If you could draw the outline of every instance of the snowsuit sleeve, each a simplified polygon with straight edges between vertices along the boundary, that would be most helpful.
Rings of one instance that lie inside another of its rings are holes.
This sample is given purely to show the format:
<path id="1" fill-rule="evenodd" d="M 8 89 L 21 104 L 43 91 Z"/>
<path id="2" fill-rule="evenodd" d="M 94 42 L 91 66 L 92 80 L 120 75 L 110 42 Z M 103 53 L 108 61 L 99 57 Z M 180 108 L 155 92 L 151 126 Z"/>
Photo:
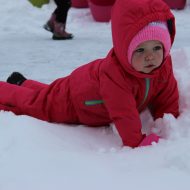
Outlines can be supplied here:
<path id="1" fill-rule="evenodd" d="M 116 82 L 109 76 L 105 73 L 101 76 L 100 81 L 100 92 L 102 96 L 105 103 L 105 105 L 109 113 L 110 117 L 114 123 L 122 140 L 124 146 L 137 147 L 142 140 L 143 136 L 141 132 L 141 123 L 138 111 L 136 108 L 136 104 L 135 100 L 126 84 L 124 85 L 123 85 L 118 82 Z M 119 81 L 119 77 L 118 80 Z"/>
<path id="2" fill-rule="evenodd" d="M 163 117 L 164 113 L 169 113 L 173 114 L 174 117 L 178 117 L 179 113 L 179 95 L 177 83 L 173 73 L 173 71 L 171 63 L 171 57 L 168 61 L 168 63 L 166 69 L 167 70 L 162 73 L 162 76 L 167 76 L 167 78 L 163 78 L 162 80 L 158 81 L 160 87 L 159 88 L 159 93 L 156 94 L 149 107 L 154 119 L 160 118 Z"/>

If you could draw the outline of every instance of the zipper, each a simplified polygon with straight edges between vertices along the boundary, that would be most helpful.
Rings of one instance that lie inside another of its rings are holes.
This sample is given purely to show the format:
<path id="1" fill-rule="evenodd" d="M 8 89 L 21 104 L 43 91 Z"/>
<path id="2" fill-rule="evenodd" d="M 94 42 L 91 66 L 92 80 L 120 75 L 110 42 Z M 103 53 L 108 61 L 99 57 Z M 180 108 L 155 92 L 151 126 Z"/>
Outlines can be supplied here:
<path id="1" fill-rule="evenodd" d="M 150 79 L 149 78 L 145 78 L 145 84 L 146 88 L 145 86 L 146 90 L 145 88 L 145 94 L 143 99 L 141 103 L 138 107 L 138 109 L 140 109 L 146 101 L 149 93 L 150 87 Z"/>

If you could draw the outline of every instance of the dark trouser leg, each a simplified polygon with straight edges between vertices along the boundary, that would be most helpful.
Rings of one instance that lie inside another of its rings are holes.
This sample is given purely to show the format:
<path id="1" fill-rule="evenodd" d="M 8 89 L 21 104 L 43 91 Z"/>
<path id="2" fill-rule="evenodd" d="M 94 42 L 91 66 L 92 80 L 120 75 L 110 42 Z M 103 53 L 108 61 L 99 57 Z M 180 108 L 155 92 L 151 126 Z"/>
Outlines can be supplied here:
<path id="1" fill-rule="evenodd" d="M 55 16 L 56 14 L 56 19 L 57 21 L 65 24 L 66 23 L 68 11 L 71 6 L 71 0 L 54 0 L 57 6 L 57 7 L 54 12 Z"/>

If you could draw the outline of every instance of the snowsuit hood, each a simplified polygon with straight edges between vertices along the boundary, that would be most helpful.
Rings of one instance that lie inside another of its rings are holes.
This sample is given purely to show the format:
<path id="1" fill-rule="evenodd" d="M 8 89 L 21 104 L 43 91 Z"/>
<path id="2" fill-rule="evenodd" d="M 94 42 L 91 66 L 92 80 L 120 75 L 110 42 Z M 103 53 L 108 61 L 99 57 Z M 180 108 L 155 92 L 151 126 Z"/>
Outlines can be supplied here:
<path id="1" fill-rule="evenodd" d="M 130 43 L 134 36 L 143 28 L 151 22 L 156 21 L 167 21 L 168 27 L 170 33 L 172 45 L 174 40 L 175 34 L 175 19 L 168 6 L 165 2 L 158 0 L 117 0 L 112 10 L 111 21 L 112 26 L 112 30 L 113 50 L 117 58 L 124 69 L 124 70 L 133 75 L 137 77 L 144 78 L 151 78 L 158 74 L 158 68 L 149 74 L 146 74 L 135 71 L 129 63 L 127 59 L 127 51 Z"/>

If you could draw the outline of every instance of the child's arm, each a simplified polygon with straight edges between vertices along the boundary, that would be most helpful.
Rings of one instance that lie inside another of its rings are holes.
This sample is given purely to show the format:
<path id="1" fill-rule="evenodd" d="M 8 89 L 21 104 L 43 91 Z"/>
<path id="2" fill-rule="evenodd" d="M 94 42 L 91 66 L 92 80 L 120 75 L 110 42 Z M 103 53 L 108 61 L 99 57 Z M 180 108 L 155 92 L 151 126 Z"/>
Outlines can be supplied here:
<path id="1" fill-rule="evenodd" d="M 119 76 L 117 77 L 116 75 L 117 81 L 110 77 L 105 74 L 101 76 L 100 85 L 100 92 L 102 96 L 105 103 L 105 105 L 109 113 L 110 117 L 114 123 L 122 140 L 124 146 L 137 147 L 143 139 L 144 137 L 141 132 L 141 122 L 138 111 L 136 108 L 136 102 L 127 84 L 123 85 L 121 84 L 121 80 L 119 80 Z"/>
<path id="2" fill-rule="evenodd" d="M 178 117 L 179 113 L 179 94 L 176 80 L 174 77 L 172 68 L 171 66 L 170 71 L 167 80 L 162 83 L 163 86 L 159 93 L 154 99 L 151 103 L 150 108 L 150 110 L 154 118 L 155 119 L 163 117 L 164 113 L 169 113 L 173 114 L 174 117 Z"/>

